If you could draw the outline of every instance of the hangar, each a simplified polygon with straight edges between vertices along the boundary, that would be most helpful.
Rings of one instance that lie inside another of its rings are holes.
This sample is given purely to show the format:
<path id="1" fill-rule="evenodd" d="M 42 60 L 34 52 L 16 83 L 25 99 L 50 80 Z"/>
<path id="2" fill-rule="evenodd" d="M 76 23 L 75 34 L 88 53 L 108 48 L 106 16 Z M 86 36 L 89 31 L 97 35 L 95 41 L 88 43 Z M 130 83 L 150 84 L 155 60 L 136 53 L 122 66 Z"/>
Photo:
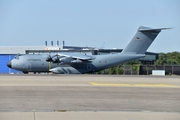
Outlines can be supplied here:
<path id="1" fill-rule="evenodd" d="M 47 54 L 51 53 L 68 52 L 74 52 L 90 54 L 97 55 L 108 54 L 112 54 L 117 53 L 122 51 L 122 49 L 99 49 L 91 47 L 86 47 L 68 46 L 64 46 L 64 43 L 63 46 L 57 46 L 59 45 L 53 46 L 54 45 L 49 46 L 45 45 L 46 46 L 0 46 L 0 74 L 19 74 L 23 72 L 15 70 L 14 70 L 7 67 L 7 63 L 12 59 L 18 54 Z M 143 64 L 150 65 L 154 64 L 154 61 L 158 59 L 158 53 L 146 52 L 146 57 L 140 59 L 141 63 Z"/>

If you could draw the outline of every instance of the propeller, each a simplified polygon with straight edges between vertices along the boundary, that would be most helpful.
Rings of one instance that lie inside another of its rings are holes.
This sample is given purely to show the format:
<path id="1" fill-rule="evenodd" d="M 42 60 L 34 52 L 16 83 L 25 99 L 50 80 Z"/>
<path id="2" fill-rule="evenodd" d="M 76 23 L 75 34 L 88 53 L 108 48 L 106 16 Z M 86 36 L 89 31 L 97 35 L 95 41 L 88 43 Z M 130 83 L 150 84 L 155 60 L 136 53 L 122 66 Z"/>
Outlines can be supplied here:
<path id="1" fill-rule="evenodd" d="M 47 62 L 51 62 L 52 60 L 52 58 L 49 54 L 48 57 L 46 59 Z"/>
<path id="2" fill-rule="evenodd" d="M 59 56 L 58 55 L 54 55 L 52 58 L 52 62 L 55 63 L 60 63 Z"/>
<path id="3" fill-rule="evenodd" d="M 48 57 L 46 59 L 47 62 L 60 63 L 61 61 L 59 60 L 65 56 L 60 56 L 57 54 L 52 56 L 50 55 L 48 55 Z"/>
<path id="4" fill-rule="evenodd" d="M 81 60 L 72 58 L 74 57 L 66 56 L 61 56 L 57 54 L 52 56 L 50 55 L 48 55 L 46 59 L 47 62 L 51 62 L 59 64 L 67 64 L 76 63 L 80 63 L 83 61 Z"/>

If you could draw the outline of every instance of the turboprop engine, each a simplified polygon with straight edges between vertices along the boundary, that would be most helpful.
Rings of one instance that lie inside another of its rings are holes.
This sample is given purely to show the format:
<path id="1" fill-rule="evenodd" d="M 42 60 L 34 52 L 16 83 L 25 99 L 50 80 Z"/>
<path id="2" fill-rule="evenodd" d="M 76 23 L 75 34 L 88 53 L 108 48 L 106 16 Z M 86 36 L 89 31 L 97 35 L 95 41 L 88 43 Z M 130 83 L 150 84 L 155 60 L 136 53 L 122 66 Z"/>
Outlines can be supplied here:
<path id="1" fill-rule="evenodd" d="M 64 57 L 64 56 L 53 55 L 53 56 L 48 55 L 48 57 L 46 59 L 47 62 L 60 63 L 60 59 Z"/>
<path id="2" fill-rule="evenodd" d="M 67 64 L 76 63 L 80 63 L 83 61 L 78 59 L 77 59 L 70 56 L 66 56 L 54 55 L 52 56 L 48 55 L 48 57 L 46 59 L 47 62 L 51 62 L 59 64 L 59 63 L 62 64 Z"/>
<path id="3" fill-rule="evenodd" d="M 62 57 L 64 58 L 60 58 L 59 60 L 61 64 L 70 64 L 74 59 L 71 57 Z"/>

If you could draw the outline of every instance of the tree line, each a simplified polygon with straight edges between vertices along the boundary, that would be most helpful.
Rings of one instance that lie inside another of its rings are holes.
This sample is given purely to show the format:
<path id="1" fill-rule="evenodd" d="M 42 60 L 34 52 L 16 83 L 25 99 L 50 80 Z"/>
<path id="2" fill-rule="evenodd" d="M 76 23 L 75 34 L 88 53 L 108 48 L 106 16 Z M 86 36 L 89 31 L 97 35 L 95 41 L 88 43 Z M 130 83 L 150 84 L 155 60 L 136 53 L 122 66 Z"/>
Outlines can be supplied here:
<path id="1" fill-rule="evenodd" d="M 180 65 L 180 52 L 170 52 L 168 53 L 159 53 L 159 58 L 155 61 L 154 65 Z"/>

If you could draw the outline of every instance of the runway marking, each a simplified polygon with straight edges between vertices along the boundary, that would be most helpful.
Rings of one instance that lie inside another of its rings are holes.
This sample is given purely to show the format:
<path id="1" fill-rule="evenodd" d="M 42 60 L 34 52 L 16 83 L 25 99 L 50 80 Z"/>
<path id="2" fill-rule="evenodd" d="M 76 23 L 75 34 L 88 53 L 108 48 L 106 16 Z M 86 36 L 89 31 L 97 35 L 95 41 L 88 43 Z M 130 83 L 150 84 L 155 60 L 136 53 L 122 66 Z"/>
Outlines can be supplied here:
<path id="1" fill-rule="evenodd" d="M 113 83 L 99 82 L 90 82 L 88 83 L 94 86 L 123 86 L 136 87 L 134 86 L 139 87 L 179 87 L 174 85 L 168 84 L 157 84 L 143 83 Z"/>

